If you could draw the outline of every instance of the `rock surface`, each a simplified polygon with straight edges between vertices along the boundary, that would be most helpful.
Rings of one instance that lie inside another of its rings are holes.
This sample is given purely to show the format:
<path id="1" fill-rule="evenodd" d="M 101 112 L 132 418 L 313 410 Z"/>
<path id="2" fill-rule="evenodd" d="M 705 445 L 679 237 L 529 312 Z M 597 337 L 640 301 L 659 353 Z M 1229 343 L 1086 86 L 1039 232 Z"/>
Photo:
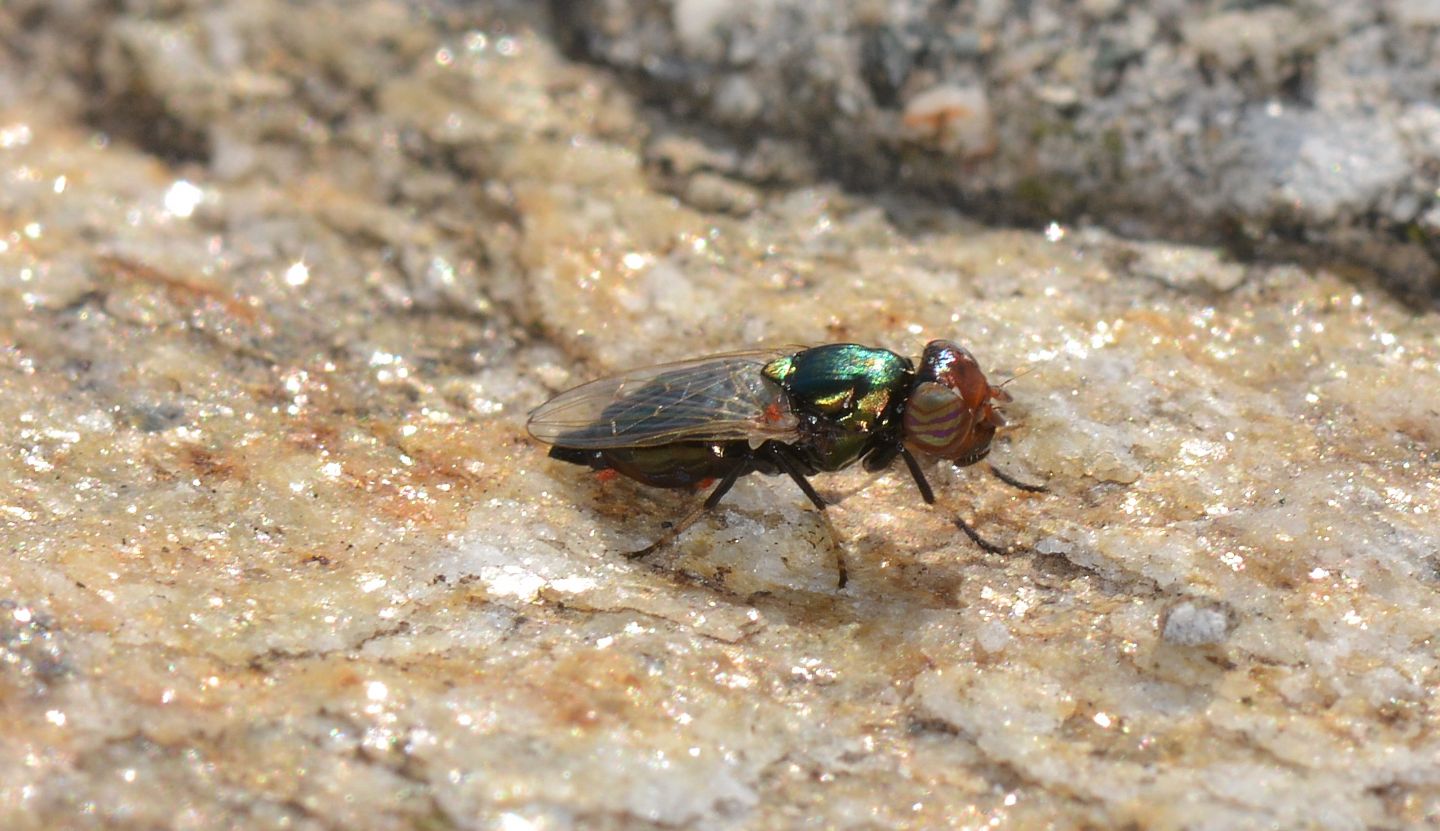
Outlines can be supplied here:
<path id="1" fill-rule="evenodd" d="M 1086 218 L 1130 234 L 1227 244 L 1237 250 L 1331 265 L 1338 259 L 1377 271 L 1414 302 L 1433 305 L 1440 297 L 1440 9 L 1433 0 L 1308 0 L 1294 4 L 1179 0 L 1159 4 L 1101 0 L 843 2 L 839 0 L 638 0 L 554 0 L 559 24 L 576 52 L 623 71 L 655 102 L 746 137 L 759 133 L 789 135 L 813 151 L 823 166 L 853 183 L 938 194 L 980 217 L 1035 223 Z"/>
<path id="2" fill-rule="evenodd" d="M 21 1 L 0 10 L 0 437 L 0 709 L 0 827 L 26 828 L 473 828 L 1398 827 L 1440 823 L 1440 667 L 1433 633 L 1440 588 L 1440 323 L 1364 280 L 1055 224 L 1042 234 L 986 228 L 935 205 L 842 193 L 790 144 L 767 141 L 738 154 L 642 110 L 614 77 L 561 58 L 543 22 L 521 6 L 162 2 L 119 13 L 111 3 Z M 647 563 L 624 559 L 694 501 L 550 461 L 524 434 L 525 413 L 558 389 L 610 370 L 757 344 L 855 340 L 913 353 L 931 336 L 962 339 L 1016 398 L 994 465 L 1051 491 L 1024 494 L 978 468 L 931 471 L 941 501 L 925 507 L 902 470 L 817 477 L 829 522 L 782 479 L 744 480 L 718 512 Z M 725 97 L 739 118 L 763 101 L 738 84 Z M 982 552 L 956 526 L 957 516 L 1009 553 Z M 835 556 L 849 564 L 850 585 L 836 590 Z M 1358 173 L 1346 187 L 1384 189 Z M 697 49 L 717 30 L 695 25 Z"/>

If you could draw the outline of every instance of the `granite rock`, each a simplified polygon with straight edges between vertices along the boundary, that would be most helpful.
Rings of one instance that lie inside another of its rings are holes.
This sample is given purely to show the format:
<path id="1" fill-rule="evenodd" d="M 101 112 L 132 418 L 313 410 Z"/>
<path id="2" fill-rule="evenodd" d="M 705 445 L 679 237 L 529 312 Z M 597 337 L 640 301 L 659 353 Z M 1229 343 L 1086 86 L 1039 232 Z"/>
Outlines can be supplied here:
<path id="1" fill-rule="evenodd" d="M 9 3 L 0 17 L 0 539 L 0 710 L 0 827 L 37 828 L 466 828 L 1398 827 L 1440 823 L 1439 669 L 1433 627 L 1440 582 L 1440 327 L 1364 278 L 1315 268 L 1231 261 L 1222 253 L 1056 223 L 1042 233 L 990 228 L 933 202 L 849 193 L 805 172 L 792 146 L 741 155 L 644 110 L 614 76 L 563 58 L 545 21 L 524 5 L 161 2 L 115 3 Z M 977 468 L 930 467 L 940 504 L 925 507 L 902 470 L 816 477 L 833 506 L 822 519 L 783 478 L 745 479 L 717 512 L 646 562 L 625 559 L 698 498 L 610 480 L 549 459 L 524 431 L 525 413 L 564 386 L 640 364 L 762 344 L 855 340 L 913 353 L 932 336 L 961 339 L 1015 398 L 992 464 L 1050 492 L 1024 493 Z M 714 34 L 746 8 L 689 3 L 713 22 L 687 31 L 687 48 L 708 60 L 746 47 Z M 1005 552 L 977 549 L 957 517 Z M 1103 17 L 1125 6 L 1092 0 L 1081 7 Z M 836 588 L 836 557 L 848 563 L 850 584 Z"/>

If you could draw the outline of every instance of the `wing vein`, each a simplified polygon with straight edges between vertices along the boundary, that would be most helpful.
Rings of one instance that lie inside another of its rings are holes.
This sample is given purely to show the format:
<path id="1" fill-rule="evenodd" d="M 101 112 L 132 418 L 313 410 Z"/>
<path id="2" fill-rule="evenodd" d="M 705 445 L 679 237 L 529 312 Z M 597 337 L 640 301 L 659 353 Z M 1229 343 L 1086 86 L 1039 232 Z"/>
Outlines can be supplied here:
<path id="1" fill-rule="evenodd" d="M 781 349 L 730 354 L 640 369 L 591 382 L 561 393 L 532 413 L 528 426 L 531 435 L 543 442 L 576 448 L 643 447 L 685 440 L 791 439 L 797 426 L 779 386 L 763 377 L 761 371 L 768 362 L 789 352 Z"/>

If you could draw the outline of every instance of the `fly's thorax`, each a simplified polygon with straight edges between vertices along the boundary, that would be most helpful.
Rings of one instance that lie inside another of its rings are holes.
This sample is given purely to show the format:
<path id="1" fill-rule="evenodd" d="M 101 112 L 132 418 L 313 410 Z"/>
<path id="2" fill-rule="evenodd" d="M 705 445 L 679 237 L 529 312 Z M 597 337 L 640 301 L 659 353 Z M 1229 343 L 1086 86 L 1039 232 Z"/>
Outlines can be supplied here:
<path id="1" fill-rule="evenodd" d="M 808 349 L 771 362 L 763 370 L 764 375 L 782 386 L 796 411 L 816 415 L 861 430 L 872 431 L 893 416 L 913 380 L 913 368 L 909 360 L 890 351 L 853 344 L 833 344 Z"/>
<path id="2" fill-rule="evenodd" d="M 853 344 L 834 344 L 807 349 L 769 363 L 762 373 L 785 389 L 791 409 L 802 416 L 802 437 L 795 447 L 818 470 L 838 470 L 855 462 L 881 441 L 889 440 L 914 376 L 911 361 L 887 350 Z"/>
<path id="3" fill-rule="evenodd" d="M 963 466 L 976 463 L 987 456 L 996 430 L 1006 422 L 995 404 L 1010 400 L 1007 394 L 989 384 L 973 355 L 953 342 L 938 340 L 928 344 L 923 354 L 905 405 L 902 432 L 906 447 L 915 452 L 941 457 Z"/>

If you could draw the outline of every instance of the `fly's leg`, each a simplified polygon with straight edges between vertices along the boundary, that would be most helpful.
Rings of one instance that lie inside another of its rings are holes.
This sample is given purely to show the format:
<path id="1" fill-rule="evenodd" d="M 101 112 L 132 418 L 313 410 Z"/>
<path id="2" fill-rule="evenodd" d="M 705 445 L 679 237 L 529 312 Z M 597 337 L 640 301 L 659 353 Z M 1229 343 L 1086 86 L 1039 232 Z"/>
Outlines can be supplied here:
<path id="1" fill-rule="evenodd" d="M 828 503 L 819 495 L 808 481 L 799 467 L 784 451 L 772 448 L 768 454 L 778 467 L 791 478 L 818 510 L 825 511 Z"/>
<path id="2" fill-rule="evenodd" d="M 989 467 L 992 474 L 998 479 L 1008 485 L 1015 488 L 1026 492 L 1039 493 L 1044 493 L 1048 492 L 1048 488 L 1043 485 L 1038 485 L 1026 483 L 1015 478 L 996 467 L 991 463 Z"/>
<path id="3" fill-rule="evenodd" d="M 916 459 L 907 449 L 902 448 L 900 452 L 926 504 L 934 504 L 935 496 Z M 989 553 L 996 554 L 1006 553 L 1005 549 L 1000 546 L 990 542 L 983 537 L 961 518 L 957 516 L 954 520 L 955 525 L 978 547 Z"/>
<path id="4" fill-rule="evenodd" d="M 774 461 L 778 468 L 791 478 L 818 510 L 831 535 L 832 540 L 835 540 L 836 566 L 838 577 L 837 588 L 842 589 L 848 584 L 848 568 L 845 561 L 843 549 L 839 542 L 839 535 L 829 518 L 826 508 L 827 504 L 805 477 L 800 467 L 784 451 L 771 445 L 767 455 Z"/>
<path id="5" fill-rule="evenodd" d="M 704 502 L 694 508 L 662 534 L 662 536 L 649 546 L 626 554 L 629 559 L 643 558 L 673 541 L 691 525 L 702 516 L 715 508 L 747 468 L 745 464 L 738 464 L 726 474 Z"/>
<path id="6" fill-rule="evenodd" d="M 978 547 L 991 554 L 1008 554 L 1008 550 L 985 539 L 962 519 L 957 516 L 954 521 L 957 527 Z M 1010 476 L 991 464 L 989 468 L 993 475 L 1006 484 L 1022 491 L 1033 493 L 1045 493 L 1049 491 L 1045 486 L 1026 483 Z"/>
<path id="7" fill-rule="evenodd" d="M 923 501 L 927 504 L 934 504 L 936 500 L 934 493 L 917 461 L 908 449 L 902 447 L 900 453 L 921 494 Z"/>
<path id="8" fill-rule="evenodd" d="M 822 510 L 820 514 L 821 521 L 825 524 L 833 541 L 835 541 L 835 555 L 837 575 L 837 589 L 843 589 L 848 583 L 848 569 L 843 548 L 839 542 L 839 532 L 834 526 L 827 512 Z"/>
<path id="9" fill-rule="evenodd" d="M 1008 553 L 1007 549 L 989 541 L 983 537 L 961 518 L 957 516 L 954 520 L 955 525 L 979 548 L 991 554 L 1004 554 Z"/>
<path id="10" fill-rule="evenodd" d="M 902 448 L 900 452 L 925 502 L 930 505 L 935 502 L 934 494 L 914 456 L 906 449 Z M 991 554 L 1001 554 L 1008 553 L 1006 549 L 987 540 L 961 518 L 955 517 L 954 523 L 977 547 Z M 990 465 L 991 472 L 1003 482 L 1026 492 L 1047 492 L 1047 487 L 1020 482 Z"/>

